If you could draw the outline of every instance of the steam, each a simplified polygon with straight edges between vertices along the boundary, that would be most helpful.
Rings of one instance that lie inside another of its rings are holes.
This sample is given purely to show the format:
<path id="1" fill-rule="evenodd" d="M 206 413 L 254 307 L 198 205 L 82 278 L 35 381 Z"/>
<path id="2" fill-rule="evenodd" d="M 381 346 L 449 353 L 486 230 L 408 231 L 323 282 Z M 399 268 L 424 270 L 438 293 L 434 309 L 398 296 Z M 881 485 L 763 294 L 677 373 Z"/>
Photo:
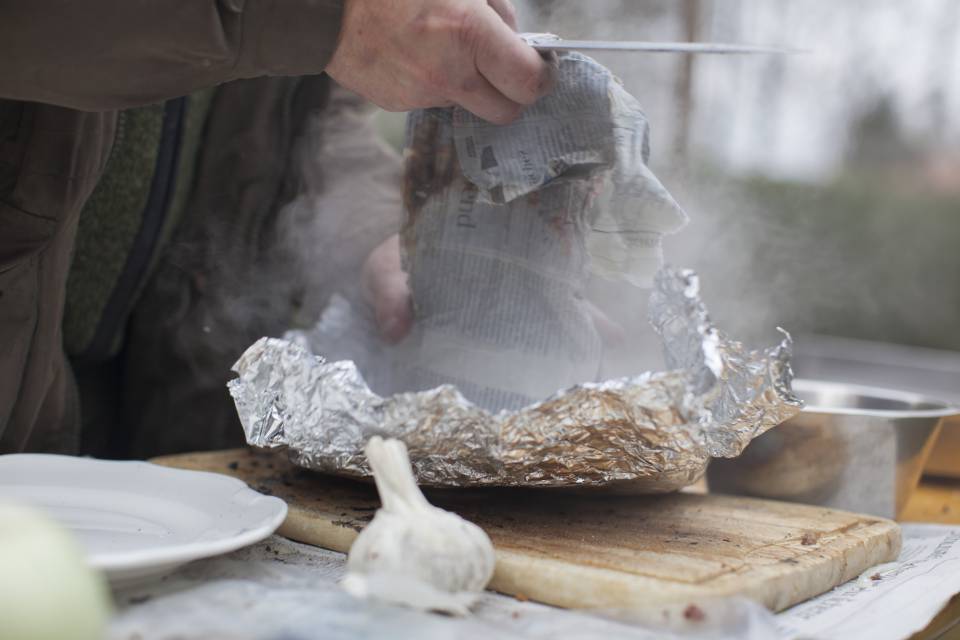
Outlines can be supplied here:
<path id="1" fill-rule="evenodd" d="M 797 334 L 828 330 L 838 322 L 877 339 L 892 335 L 922 343 L 931 334 L 952 335 L 959 302 L 955 277 L 946 275 L 956 264 L 938 256 L 952 252 L 941 235 L 955 229 L 944 210 L 906 218 L 848 176 L 856 121 L 887 99 L 902 138 L 928 156 L 938 153 L 960 171 L 960 7 L 952 0 L 832 2 L 826 0 L 768 3 L 763 0 L 662 2 L 527 0 L 521 12 L 524 29 L 559 33 L 567 37 L 666 40 L 687 38 L 684 5 L 696 4 L 700 8 L 696 31 L 700 39 L 791 46 L 810 51 L 790 58 L 700 56 L 693 61 L 689 144 L 681 145 L 684 115 L 677 110 L 678 81 L 682 76 L 683 56 L 598 55 L 645 107 L 652 126 L 652 167 L 691 216 L 691 226 L 666 241 L 666 260 L 701 272 L 704 296 L 719 325 L 756 346 L 771 341 L 778 324 Z M 592 295 L 610 316 L 631 329 L 642 323 L 645 294 L 597 282 Z M 652 343 L 645 337 L 617 351 L 613 369 L 619 374 L 651 360 Z M 905 155 L 892 160 L 891 177 L 917 169 Z M 822 194 L 831 188 L 833 201 Z"/>
<path id="2" fill-rule="evenodd" d="M 705 299 L 721 326 L 759 346 L 772 340 L 778 324 L 796 333 L 818 330 L 818 316 L 847 308 L 865 318 L 894 314 L 896 322 L 920 327 L 919 308 L 935 325 L 948 325 L 955 311 L 943 304 L 931 308 L 924 289 L 908 286 L 909 263 L 893 283 L 903 302 L 898 306 L 876 285 L 879 262 L 905 261 L 905 254 L 932 254 L 942 249 L 905 221 L 892 227 L 868 215 L 855 221 L 862 238 L 876 244 L 873 259 L 853 258 L 871 253 L 817 221 L 814 202 L 790 201 L 788 214 L 774 210 L 744 189 L 742 177 L 755 173 L 801 181 L 828 180 L 845 165 L 852 119 L 882 96 L 889 95 L 907 137 L 948 145 L 960 139 L 960 50 L 954 38 L 960 6 L 950 0 L 926 0 L 908 5 L 892 1 L 851 3 L 744 0 L 732 3 L 701 0 L 697 31 L 702 39 L 778 44 L 812 49 L 812 54 L 787 58 L 698 58 L 694 61 L 689 146 L 678 149 L 677 79 L 682 75 L 683 56 L 597 55 L 643 104 L 652 126 L 652 168 L 691 215 L 691 226 L 666 241 L 666 260 L 701 272 Z M 394 183 L 383 148 L 351 144 L 352 139 L 371 136 L 360 111 L 340 97 L 337 117 L 319 113 L 302 137 L 290 167 L 299 172 L 298 195 L 280 214 L 269 241 L 255 261 L 231 258 L 239 249 L 226 240 L 213 242 L 210 260 L 225 262 L 223 291 L 198 322 L 210 327 L 201 340 L 226 342 L 220 350 L 231 353 L 245 345 L 224 326 L 241 327 L 245 336 L 278 335 L 285 327 L 271 321 L 278 297 L 294 301 L 287 321 L 305 327 L 316 319 L 332 291 L 346 292 L 361 310 L 356 294 L 356 271 L 366 254 L 399 218 L 400 205 L 389 192 Z M 523 30 L 558 32 L 568 37 L 666 40 L 687 38 L 689 30 L 678 2 L 621 0 L 528 0 L 517 2 Z M 659 366 L 659 344 L 645 322 L 646 292 L 596 280 L 592 293 L 599 306 L 626 330 L 628 345 L 617 345 L 603 375 L 625 374 Z M 359 209 L 354 200 L 357 193 L 374 194 L 375 207 Z M 364 178 L 350 167 L 381 167 Z"/>

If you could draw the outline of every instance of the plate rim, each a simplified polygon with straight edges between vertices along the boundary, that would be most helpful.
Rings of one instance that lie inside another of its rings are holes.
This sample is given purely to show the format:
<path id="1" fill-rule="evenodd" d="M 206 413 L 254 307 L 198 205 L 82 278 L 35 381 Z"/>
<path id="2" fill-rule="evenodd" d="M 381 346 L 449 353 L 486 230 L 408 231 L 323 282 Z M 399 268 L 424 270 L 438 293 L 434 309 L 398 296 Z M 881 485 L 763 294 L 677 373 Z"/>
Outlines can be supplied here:
<path id="1" fill-rule="evenodd" d="M 144 469 L 155 477 L 192 475 L 196 478 L 219 483 L 225 488 L 232 484 L 235 489 L 225 501 L 240 511 L 245 511 L 244 505 L 259 503 L 273 506 L 274 511 L 257 524 L 239 532 L 235 529 L 224 536 L 212 539 L 179 543 L 148 549 L 93 553 L 83 549 L 89 566 L 107 573 L 128 571 L 170 565 L 179 565 L 196 560 L 217 556 L 243 548 L 267 538 L 281 526 L 288 514 L 288 506 L 282 499 L 257 492 L 240 479 L 214 472 L 178 469 L 140 460 L 107 460 L 55 454 L 32 453 L 0 454 L 0 467 L 8 460 L 42 460 L 48 463 L 62 465 L 140 468 Z M 178 501 L 184 504 L 191 504 L 178 496 Z M 42 510 L 43 505 L 33 505 Z M 54 487 L 67 485 L 50 484 Z"/>

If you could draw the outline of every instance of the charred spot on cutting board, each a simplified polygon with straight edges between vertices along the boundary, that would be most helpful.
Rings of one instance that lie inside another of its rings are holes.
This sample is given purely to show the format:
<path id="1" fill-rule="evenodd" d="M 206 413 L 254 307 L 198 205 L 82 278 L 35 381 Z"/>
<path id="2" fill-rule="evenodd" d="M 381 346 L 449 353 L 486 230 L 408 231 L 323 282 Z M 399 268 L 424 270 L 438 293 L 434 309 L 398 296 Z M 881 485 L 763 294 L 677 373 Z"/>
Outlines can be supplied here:
<path id="1" fill-rule="evenodd" d="M 348 528 L 352 529 L 358 533 L 362 531 L 363 527 L 352 521 L 348 520 L 334 520 L 332 524 L 339 527 Z"/>
<path id="2" fill-rule="evenodd" d="M 297 478 L 295 474 L 289 472 L 285 472 L 278 476 L 278 478 L 283 485 L 287 487 L 291 487 L 295 486 Z"/>
<path id="3" fill-rule="evenodd" d="M 814 545 L 818 542 L 819 536 L 817 533 L 808 531 L 803 534 L 801 540 L 801 544 L 805 546 L 809 546 Z"/>
<path id="4" fill-rule="evenodd" d="M 232 461 L 227 465 L 230 470 L 236 471 L 239 467 L 239 463 L 236 461 Z"/>
<path id="5" fill-rule="evenodd" d="M 703 622 L 706 618 L 705 612 L 695 604 L 690 604 L 685 608 L 683 615 L 685 619 L 694 622 Z"/>

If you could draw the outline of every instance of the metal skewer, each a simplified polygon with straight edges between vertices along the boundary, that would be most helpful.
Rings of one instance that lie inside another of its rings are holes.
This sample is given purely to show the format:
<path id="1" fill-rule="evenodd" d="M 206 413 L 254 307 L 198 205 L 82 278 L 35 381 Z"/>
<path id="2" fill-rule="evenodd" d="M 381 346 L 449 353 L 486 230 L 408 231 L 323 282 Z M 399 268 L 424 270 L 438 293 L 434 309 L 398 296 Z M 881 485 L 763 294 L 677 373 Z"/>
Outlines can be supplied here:
<path id="1" fill-rule="evenodd" d="M 797 50 L 775 47 L 739 44 L 688 42 L 613 41 L 581 40 L 567 40 L 552 34 L 533 34 L 527 33 L 520 36 L 534 48 L 541 51 L 561 51 L 568 50 L 591 51 L 610 51 L 656 53 L 719 54 L 729 55 L 734 54 L 748 54 L 787 55 L 801 52 Z"/>

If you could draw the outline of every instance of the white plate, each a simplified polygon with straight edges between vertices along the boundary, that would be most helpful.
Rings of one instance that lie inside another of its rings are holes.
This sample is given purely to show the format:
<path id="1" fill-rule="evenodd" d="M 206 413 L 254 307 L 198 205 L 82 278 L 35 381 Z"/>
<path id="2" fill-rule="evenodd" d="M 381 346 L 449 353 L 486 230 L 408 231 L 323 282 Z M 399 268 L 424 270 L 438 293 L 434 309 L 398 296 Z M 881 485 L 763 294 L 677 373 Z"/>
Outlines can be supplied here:
<path id="1" fill-rule="evenodd" d="M 104 571 L 113 586 L 123 586 L 162 575 L 187 562 L 232 551 L 262 540 L 274 532 L 284 520 L 288 508 L 282 500 L 257 493 L 240 480 L 219 474 L 172 469 L 143 462 L 119 462 L 40 454 L 0 455 L 0 498 L 38 506 L 73 532 L 87 551 L 90 565 Z"/>

